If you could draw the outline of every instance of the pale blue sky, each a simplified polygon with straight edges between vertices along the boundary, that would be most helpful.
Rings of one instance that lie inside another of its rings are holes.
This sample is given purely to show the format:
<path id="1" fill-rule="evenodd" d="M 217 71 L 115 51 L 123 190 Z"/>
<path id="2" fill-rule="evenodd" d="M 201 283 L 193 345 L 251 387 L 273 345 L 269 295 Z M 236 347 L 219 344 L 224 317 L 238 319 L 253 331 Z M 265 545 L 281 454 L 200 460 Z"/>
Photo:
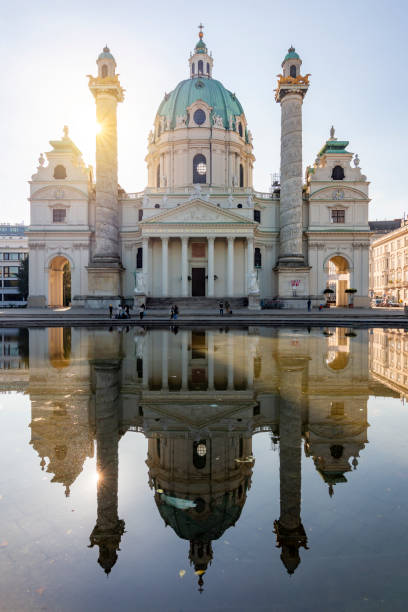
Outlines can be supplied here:
<path id="1" fill-rule="evenodd" d="M 95 58 L 107 42 L 116 59 L 127 99 L 119 108 L 119 181 L 128 192 L 142 190 L 146 183 L 145 161 L 147 137 L 163 94 L 189 75 L 187 58 L 197 39 L 197 25 L 201 20 L 205 25 L 205 40 L 214 57 L 214 76 L 237 95 L 243 106 L 254 140 L 255 164 L 254 185 L 257 190 L 268 190 L 271 172 L 279 171 L 280 133 L 280 111 L 273 94 L 282 59 L 292 43 L 303 59 L 303 73 L 312 73 L 310 89 L 304 103 L 304 165 L 311 163 L 328 136 L 331 123 L 336 127 L 336 136 L 350 141 L 349 150 L 359 154 L 363 171 L 371 183 L 370 218 L 394 218 L 408 211 L 405 183 L 407 176 L 405 149 L 408 140 L 406 115 L 408 82 L 406 75 L 407 35 L 406 2 L 398 0 L 288 1 L 253 0 L 249 3 L 205 1 L 201 2 L 117 0 L 113 2 L 66 0 L 16 0 L 3 6 L 0 18 L 1 33 L 0 48 L 3 74 L 0 100 L 2 139 L 0 156 L 1 206 L 0 221 L 29 221 L 28 180 L 35 171 L 39 153 L 51 149 L 47 141 L 60 137 L 63 125 L 68 123 L 71 136 L 84 155 L 84 162 L 94 164 L 94 104 L 85 75 L 96 72 Z"/>

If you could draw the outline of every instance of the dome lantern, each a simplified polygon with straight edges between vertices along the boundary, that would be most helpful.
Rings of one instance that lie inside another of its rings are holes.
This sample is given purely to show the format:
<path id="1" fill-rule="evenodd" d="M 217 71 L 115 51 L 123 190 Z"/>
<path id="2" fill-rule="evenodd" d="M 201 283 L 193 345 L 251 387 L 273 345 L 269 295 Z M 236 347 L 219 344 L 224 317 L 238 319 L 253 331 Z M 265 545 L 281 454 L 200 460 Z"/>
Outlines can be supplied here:
<path id="1" fill-rule="evenodd" d="M 212 74 L 213 60 L 212 55 L 208 53 L 207 47 L 203 39 L 203 30 L 204 26 L 200 23 L 199 27 L 199 39 L 195 46 L 194 51 L 190 56 L 189 60 L 190 72 L 190 78 L 211 78 Z"/>
<path id="2" fill-rule="evenodd" d="M 116 62 L 107 45 L 106 44 L 101 53 L 100 53 L 96 62 L 98 67 L 98 77 L 101 78 L 111 77 L 112 78 L 115 76 Z"/>

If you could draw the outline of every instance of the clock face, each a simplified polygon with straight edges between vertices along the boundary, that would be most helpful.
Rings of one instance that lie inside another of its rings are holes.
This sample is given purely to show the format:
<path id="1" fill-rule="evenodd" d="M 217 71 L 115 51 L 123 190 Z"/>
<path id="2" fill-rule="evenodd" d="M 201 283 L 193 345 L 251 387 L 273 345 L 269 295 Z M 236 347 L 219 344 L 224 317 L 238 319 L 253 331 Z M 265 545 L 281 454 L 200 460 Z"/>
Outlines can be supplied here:
<path id="1" fill-rule="evenodd" d="M 198 125 L 202 125 L 205 121 L 206 120 L 206 116 L 205 112 L 201 109 L 197 109 L 194 113 L 193 118 L 194 118 L 194 122 Z"/>

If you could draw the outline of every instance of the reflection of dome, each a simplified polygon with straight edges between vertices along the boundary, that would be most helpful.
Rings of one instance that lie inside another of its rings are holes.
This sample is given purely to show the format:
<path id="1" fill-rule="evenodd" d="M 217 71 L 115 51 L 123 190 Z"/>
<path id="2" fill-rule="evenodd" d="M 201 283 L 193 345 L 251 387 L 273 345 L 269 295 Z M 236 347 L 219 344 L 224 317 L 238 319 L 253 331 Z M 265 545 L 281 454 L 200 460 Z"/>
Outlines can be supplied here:
<path id="1" fill-rule="evenodd" d="M 160 513 L 166 524 L 171 526 L 179 537 L 183 539 L 190 540 L 210 541 L 215 540 L 221 537 L 225 530 L 234 525 L 239 518 L 242 510 L 242 501 L 235 500 L 231 495 L 225 494 L 222 499 L 215 500 L 211 505 L 211 511 L 203 516 L 195 509 L 189 509 L 185 510 L 177 508 L 162 501 L 160 494 L 156 494 L 156 501 Z"/>
<path id="2" fill-rule="evenodd" d="M 244 112 L 242 107 L 236 96 L 225 88 L 219 80 L 203 78 L 205 79 L 195 78 L 197 79 L 188 79 L 181 81 L 171 93 L 167 94 L 159 107 L 157 115 L 166 117 L 171 122 L 169 127 L 174 128 L 176 125 L 176 117 L 186 115 L 188 107 L 196 101 L 201 100 L 213 108 L 212 113 L 222 117 L 224 129 L 228 129 L 230 116 L 242 115 Z"/>

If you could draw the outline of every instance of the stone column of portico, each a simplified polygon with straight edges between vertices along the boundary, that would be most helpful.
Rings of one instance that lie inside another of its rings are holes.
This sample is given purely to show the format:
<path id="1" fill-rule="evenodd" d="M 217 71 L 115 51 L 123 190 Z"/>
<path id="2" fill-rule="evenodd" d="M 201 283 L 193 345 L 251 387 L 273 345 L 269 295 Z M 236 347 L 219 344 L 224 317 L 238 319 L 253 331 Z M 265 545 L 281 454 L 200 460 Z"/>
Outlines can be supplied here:
<path id="1" fill-rule="evenodd" d="M 228 244 L 227 259 L 227 295 L 231 298 L 234 294 L 234 288 L 233 290 L 234 284 L 234 237 L 228 237 L 227 240 Z"/>
<path id="2" fill-rule="evenodd" d="M 164 297 L 168 295 L 168 237 L 162 237 L 162 295 Z"/>
<path id="3" fill-rule="evenodd" d="M 253 237 L 248 237 L 247 240 L 247 281 L 248 283 L 248 278 L 250 274 L 253 270 L 254 268 L 254 241 Z"/>
<path id="4" fill-rule="evenodd" d="M 185 297 L 188 295 L 188 237 L 181 237 L 181 262 L 182 292 L 182 296 Z"/>
<path id="5" fill-rule="evenodd" d="M 207 293 L 208 297 L 214 297 L 214 242 L 215 238 L 210 236 L 207 238 L 208 242 L 208 255 L 207 276 L 208 276 Z"/>
<path id="6" fill-rule="evenodd" d="M 142 241 L 143 263 L 143 273 L 145 282 L 146 294 L 147 296 L 149 292 L 149 238 L 147 237 L 143 237 Z"/>

